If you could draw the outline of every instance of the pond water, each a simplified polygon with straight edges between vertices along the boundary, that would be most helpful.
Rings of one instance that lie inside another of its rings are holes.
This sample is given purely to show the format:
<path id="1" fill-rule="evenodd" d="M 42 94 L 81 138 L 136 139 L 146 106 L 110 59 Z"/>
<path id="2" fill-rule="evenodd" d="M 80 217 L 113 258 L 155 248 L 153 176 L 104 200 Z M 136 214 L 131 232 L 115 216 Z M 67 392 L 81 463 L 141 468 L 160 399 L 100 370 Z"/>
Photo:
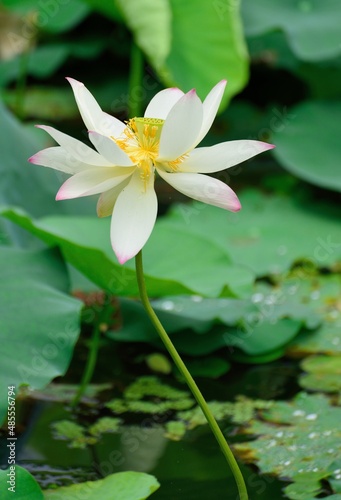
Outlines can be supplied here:
<path id="1" fill-rule="evenodd" d="M 28 426 L 18 442 L 18 463 L 30 471 L 43 487 L 54 485 L 65 485 L 80 481 L 94 480 L 111 473 L 129 470 L 145 472 L 155 475 L 161 484 L 160 489 L 151 497 L 156 500 L 195 500 L 220 499 L 237 500 L 238 496 L 234 480 L 207 426 L 201 427 L 186 434 L 186 438 L 180 441 L 172 441 L 165 438 L 162 427 L 126 426 L 123 431 L 117 434 L 107 434 L 96 444 L 85 449 L 74 449 L 67 447 L 68 442 L 54 439 L 51 427 L 52 422 L 71 417 L 61 404 L 44 402 L 30 405 Z M 242 470 L 251 498 L 259 498 L 273 500 L 282 498 L 281 490 L 284 485 L 270 476 L 258 476 L 256 469 L 243 466 Z M 2 455 L 3 462 L 7 453 L 4 449 Z"/>
<path id="2" fill-rule="evenodd" d="M 72 414 L 62 402 L 27 399 L 19 403 L 18 408 L 20 437 L 17 444 L 18 463 L 30 471 L 44 488 L 53 485 L 67 485 L 72 483 L 98 479 L 111 473 L 131 470 L 152 473 L 159 481 L 162 487 L 150 497 L 156 500 L 195 500 L 220 499 L 237 500 L 238 496 L 235 482 L 220 451 L 216 442 L 207 426 L 202 426 L 186 433 L 185 437 L 179 441 L 173 441 L 166 438 L 161 425 L 149 425 L 153 422 L 162 423 L 162 417 L 134 417 L 117 433 L 107 433 L 95 444 L 82 449 L 69 447 L 67 442 L 54 437 L 51 423 L 65 419 L 72 419 Z M 223 381 L 202 380 L 200 384 L 206 394 L 211 394 L 211 398 L 222 399 L 229 387 L 228 399 L 233 399 L 234 395 L 243 392 L 261 398 L 287 397 L 293 390 L 296 368 L 293 363 L 277 362 L 269 365 L 250 367 L 242 367 L 239 378 L 234 375 L 235 384 L 231 385 Z M 285 484 L 270 476 L 261 476 L 254 467 L 242 465 L 241 468 L 248 487 L 250 499 L 274 500 L 284 498 L 282 491 Z M 99 415 L 98 406 L 81 406 L 77 422 L 85 425 L 95 422 Z M 234 435 L 234 427 L 228 422 L 222 422 L 222 429 L 230 442 L 242 439 Z M 1 463 L 6 461 L 6 449 L 1 449 Z"/>

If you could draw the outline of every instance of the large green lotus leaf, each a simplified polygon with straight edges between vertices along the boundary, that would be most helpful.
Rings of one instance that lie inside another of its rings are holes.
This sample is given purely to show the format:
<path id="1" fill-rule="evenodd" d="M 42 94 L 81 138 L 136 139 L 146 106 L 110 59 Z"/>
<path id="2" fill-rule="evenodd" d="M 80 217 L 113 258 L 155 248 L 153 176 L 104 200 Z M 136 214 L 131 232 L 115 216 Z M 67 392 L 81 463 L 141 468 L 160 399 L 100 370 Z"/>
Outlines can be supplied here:
<path id="1" fill-rule="evenodd" d="M 0 172 L 2 181 L 0 191 L 0 202 L 3 204 L 15 204 L 24 207 L 37 215 L 44 212 L 52 212 L 56 210 L 54 201 L 55 193 L 60 183 L 55 175 L 45 169 L 38 170 L 29 166 L 27 159 L 33 154 L 47 145 L 34 131 L 26 128 L 0 103 L 0 147 L 1 151 L 0 164 Z"/>
<path id="2" fill-rule="evenodd" d="M 304 329 L 291 344 L 288 349 L 287 354 L 295 357 L 318 353 L 336 356 L 341 354 L 341 333 L 340 296 L 340 279 L 338 274 L 332 275 L 296 278 L 293 280 L 288 280 L 286 289 L 297 301 L 301 301 L 308 305 L 323 318 L 323 322 L 320 327 L 313 331 L 307 331 Z"/>
<path id="3" fill-rule="evenodd" d="M 272 140 L 277 146 L 274 153 L 279 162 L 290 171 L 301 178 L 319 186 L 334 190 L 341 191 L 341 174 L 338 162 L 341 154 L 340 135 L 339 124 L 341 120 L 341 102 L 323 102 L 307 101 L 290 110 L 291 120 L 280 132 L 274 132 Z"/>
<path id="4" fill-rule="evenodd" d="M 22 384 L 28 385 L 32 388 L 42 388 L 54 378 L 64 374 L 69 364 L 80 329 L 80 313 L 83 303 L 67 294 L 69 286 L 65 265 L 56 250 L 32 251 L 24 251 L 9 247 L 0 247 L 0 272 L 1 276 L 0 289 L 1 300 L 0 305 L 2 347 L 0 357 L 1 372 L 0 377 L 0 418 L 2 422 L 7 406 L 7 386 L 15 386 L 16 394 Z"/>
<path id="5" fill-rule="evenodd" d="M 27 470 L 23 468 L 18 465 L 15 465 L 15 487 L 14 491 L 7 489 L 13 486 L 7 483 L 12 478 L 8 476 L 9 472 L 9 469 L 4 470 L 0 468 L 0 480 L 1 500 L 11 500 L 13 497 L 17 500 L 44 500 L 43 494 L 38 484 L 31 474 Z"/>
<path id="6" fill-rule="evenodd" d="M 20 123 L 3 105 L 0 100 L 0 174 L 1 178 L 0 193 L 0 205 L 18 205 L 36 216 L 60 213 L 83 213 L 94 209 L 94 202 L 87 200 L 75 200 L 75 204 L 60 204 L 55 202 L 55 196 L 64 178 L 62 173 L 28 163 L 28 158 L 39 150 L 52 145 L 45 135 L 40 133 L 33 127 L 28 128 Z"/>
<path id="7" fill-rule="evenodd" d="M 150 239 L 150 243 L 147 244 L 144 253 L 144 265 L 146 273 L 155 277 L 175 280 L 182 283 L 195 292 L 205 296 L 215 297 L 221 295 L 238 297 L 249 296 L 255 276 L 253 272 L 243 265 L 232 263 L 228 249 L 224 249 L 208 238 L 206 233 L 196 234 L 189 231 L 187 227 L 179 227 L 173 230 L 165 223 L 162 217 L 156 224 Z M 134 265 L 131 260 L 129 266 Z"/>
<path id="8" fill-rule="evenodd" d="M 195 356 L 198 356 L 213 352 L 218 349 L 225 348 L 227 352 L 238 361 L 249 363 L 254 363 L 253 357 L 257 358 L 255 361 L 260 363 L 269 361 L 268 356 L 263 359 L 258 357 L 264 355 L 271 354 L 271 361 L 283 356 L 284 352 L 278 348 L 286 345 L 296 336 L 302 326 L 297 320 L 287 319 L 283 319 L 278 321 L 275 325 L 265 322 L 260 326 L 255 326 L 248 332 L 241 328 L 214 329 L 206 335 L 198 335 L 194 337 L 192 332 L 180 332 L 173 336 L 173 340 L 177 347 L 181 352 Z M 239 357 L 238 354 L 241 350 L 248 357 Z"/>
<path id="9" fill-rule="evenodd" d="M 136 43 L 143 51 L 156 69 L 160 69 L 169 53 L 171 45 L 171 21 L 172 15 L 169 0 L 159 0 L 157 3 L 153 0 L 116 0 L 116 3 L 119 7 L 122 13 L 128 28 L 133 32 Z"/>
<path id="10" fill-rule="evenodd" d="M 341 209 L 325 203 L 308 201 L 301 201 L 297 198 L 285 196 L 268 196 L 255 191 L 245 191 L 240 194 L 242 210 L 236 215 L 214 207 L 198 203 L 175 206 L 163 220 L 162 224 L 169 228 L 176 227 L 182 228 L 189 233 L 203 234 L 213 242 L 219 245 L 229 253 L 233 261 L 249 268 L 259 276 L 281 273 L 289 269 L 294 261 L 304 259 L 312 260 L 317 266 L 324 267 L 329 266 L 337 262 L 341 256 L 340 233 L 340 223 Z M 304 227 L 304 237 L 301 233 Z"/>
<path id="11" fill-rule="evenodd" d="M 257 0 L 243 0 L 242 5 L 243 18 L 246 34 L 252 36 L 279 29 L 284 31 L 294 53 L 302 60 L 318 61 L 331 59 L 341 54 L 340 33 L 341 3 L 337 0 L 286 0 Z"/>
<path id="12" fill-rule="evenodd" d="M 21 36 L 32 36 L 35 30 L 47 31 L 53 33 L 59 33 L 64 32 L 72 28 L 81 22 L 88 14 L 90 10 L 86 3 L 81 0 L 47 2 L 37 2 L 34 0 L 3 0 L 2 3 L 6 8 L 14 11 L 21 15 L 24 14 L 28 16 L 28 20 Z"/>
<path id="13" fill-rule="evenodd" d="M 163 82 L 168 86 L 177 86 L 186 92 L 195 86 L 200 97 L 204 98 L 216 83 L 223 79 L 229 80 L 222 103 L 222 107 L 226 106 L 229 100 L 245 86 L 248 78 L 248 57 L 240 17 L 239 8 L 236 1 L 232 8 L 227 2 L 218 0 L 213 2 L 208 2 L 204 0 L 170 0 L 172 15 L 172 43 L 170 53 L 159 75 Z"/>
<path id="14" fill-rule="evenodd" d="M 153 301 L 153 307 L 167 331 L 173 334 L 173 339 L 179 351 L 192 355 L 201 355 L 209 353 L 226 346 L 232 354 L 237 348 L 250 356 L 257 356 L 273 352 L 284 346 L 295 337 L 303 325 L 314 328 L 320 323 L 319 316 L 308 307 L 292 299 L 290 295 L 279 294 L 275 295 L 270 287 L 266 293 L 262 288 L 263 293 L 257 292 L 253 296 L 243 300 L 219 298 L 215 299 L 207 299 L 197 296 L 173 296 Z M 150 323 L 140 303 L 132 300 L 121 299 L 121 309 L 123 320 L 121 329 L 107 334 L 113 339 L 126 342 L 137 341 L 148 342 L 159 344 L 157 335 Z M 274 358 L 284 355 L 281 350 Z"/>
<path id="15" fill-rule="evenodd" d="M 112 474 L 100 480 L 91 482 L 89 481 L 82 483 L 45 491 L 44 496 L 45 500 L 74 500 L 78 498 L 86 498 L 86 500 L 143 500 L 147 498 L 159 488 L 159 484 L 155 477 L 145 473 L 128 471 Z"/>
<path id="16" fill-rule="evenodd" d="M 341 432 L 339 423 L 341 418 L 341 408 L 332 405 L 326 397 L 321 394 L 313 395 L 301 392 L 291 402 L 277 401 L 273 402 L 269 409 L 262 411 L 258 418 L 254 418 L 245 429 L 247 433 L 259 437 L 249 442 L 235 445 L 238 454 L 247 461 L 257 464 L 262 473 L 274 474 L 292 481 L 299 486 L 301 483 L 313 484 L 329 477 L 334 469 L 333 465 L 340 456 L 341 450 Z M 289 493 L 293 493 L 294 488 L 290 488 Z"/>
<path id="17" fill-rule="evenodd" d="M 145 271 L 148 289 L 151 296 L 160 296 L 178 294 L 199 293 L 204 295 L 213 296 L 222 294 L 239 296 L 248 293 L 255 276 L 249 270 L 231 263 L 227 253 L 222 249 L 202 236 L 188 233 L 182 230 L 170 231 L 157 223 L 149 242 L 145 248 Z M 36 221 L 31 220 L 27 215 L 15 210 L 3 210 L 3 215 L 41 239 L 49 245 L 59 245 L 66 259 L 80 271 L 97 285 L 113 293 L 121 295 L 138 295 L 133 260 L 124 266 L 118 265 L 110 243 L 110 220 L 85 217 L 51 217 Z"/>

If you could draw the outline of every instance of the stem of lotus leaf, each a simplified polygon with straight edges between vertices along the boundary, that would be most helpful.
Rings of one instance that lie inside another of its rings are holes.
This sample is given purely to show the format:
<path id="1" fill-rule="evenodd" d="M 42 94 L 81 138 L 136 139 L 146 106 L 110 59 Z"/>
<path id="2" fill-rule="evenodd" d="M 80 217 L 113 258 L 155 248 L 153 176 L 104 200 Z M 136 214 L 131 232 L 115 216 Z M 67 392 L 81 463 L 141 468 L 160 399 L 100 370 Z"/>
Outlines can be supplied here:
<path id="1" fill-rule="evenodd" d="M 71 403 L 71 407 L 73 408 L 77 407 L 86 390 L 92 379 L 96 364 L 100 345 L 101 333 L 107 329 L 112 311 L 112 305 L 110 300 L 110 296 L 105 295 L 104 305 L 98 315 L 89 343 L 89 351 L 82 377 L 80 384 L 74 398 Z"/>

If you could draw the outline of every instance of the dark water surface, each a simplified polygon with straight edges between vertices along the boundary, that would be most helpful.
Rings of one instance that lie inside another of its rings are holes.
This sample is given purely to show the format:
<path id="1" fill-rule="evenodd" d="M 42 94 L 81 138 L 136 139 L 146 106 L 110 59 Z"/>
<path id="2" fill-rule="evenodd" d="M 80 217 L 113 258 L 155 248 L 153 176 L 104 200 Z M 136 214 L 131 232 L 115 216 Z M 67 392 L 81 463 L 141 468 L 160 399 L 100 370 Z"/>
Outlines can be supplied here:
<path id="1" fill-rule="evenodd" d="M 162 427 L 126 426 L 122 432 L 117 434 L 106 434 L 96 445 L 81 449 L 68 448 L 67 441 L 54 439 L 50 423 L 70 417 L 61 404 L 43 402 L 31 406 L 31 423 L 18 442 L 18 463 L 27 468 L 44 488 L 51 484 L 60 486 L 82 481 L 98 479 L 111 473 L 129 470 L 151 473 L 158 479 L 161 485 L 160 489 L 152 495 L 153 500 L 195 500 L 219 499 L 237 500 L 238 496 L 235 482 L 221 453 L 207 426 L 203 426 L 187 433 L 186 438 L 180 441 L 171 441 L 165 438 Z M 243 466 L 242 471 L 246 481 L 251 499 L 275 500 L 283 498 L 281 491 L 284 485 L 270 476 L 260 476 L 255 469 Z"/>
<path id="2" fill-rule="evenodd" d="M 35 477 L 43 488 L 53 485 L 61 486 L 86 481 L 99 479 L 111 473 L 130 470 L 144 472 L 154 475 L 159 481 L 161 485 L 160 489 L 152 495 L 153 500 L 238 500 L 238 495 L 235 481 L 215 440 L 207 426 L 201 426 L 187 433 L 181 441 L 172 441 L 164 437 L 164 429 L 159 425 L 154 425 L 156 419 L 152 417 L 133 418 L 118 434 L 105 433 L 96 444 L 82 449 L 69 447 L 68 442 L 54 438 L 51 423 L 65 419 L 73 420 L 74 416 L 63 403 L 28 399 L 18 403 L 18 430 L 21 434 L 17 443 L 17 455 L 18 463 L 28 469 Z M 296 389 L 297 366 L 290 363 L 277 362 L 272 364 L 249 367 L 241 366 L 237 377 L 234 370 L 233 379 L 230 374 L 218 381 L 201 379 L 200 385 L 208 400 L 233 400 L 237 394 L 244 394 L 250 397 L 266 399 L 285 399 L 292 396 Z M 275 500 L 285 498 L 282 491 L 285 484 L 270 476 L 260 476 L 255 467 L 241 466 L 251 500 Z M 101 416 L 97 406 L 92 407 L 81 407 L 77 422 L 85 426 L 90 425 Z M 240 438 L 234 436 L 234 427 L 227 422 L 222 422 L 222 430 L 230 442 Z M 7 459 L 7 451 L 3 445 L 0 449 L 0 460 L 4 467 Z"/>

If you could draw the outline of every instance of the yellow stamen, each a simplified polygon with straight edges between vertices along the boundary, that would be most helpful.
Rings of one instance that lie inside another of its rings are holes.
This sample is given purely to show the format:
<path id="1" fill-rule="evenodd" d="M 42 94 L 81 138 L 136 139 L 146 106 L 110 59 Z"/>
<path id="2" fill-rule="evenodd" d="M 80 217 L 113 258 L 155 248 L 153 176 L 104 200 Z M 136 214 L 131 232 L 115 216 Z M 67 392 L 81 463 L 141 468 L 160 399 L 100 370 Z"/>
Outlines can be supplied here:
<path id="1" fill-rule="evenodd" d="M 171 172 L 175 172 L 178 170 L 179 166 L 184 160 L 189 155 L 185 154 L 181 156 L 174 160 L 166 162 L 165 165 Z"/>
<path id="2" fill-rule="evenodd" d="M 141 176 L 146 182 L 154 170 L 157 157 L 158 157 L 160 137 L 164 120 L 148 118 L 134 118 L 129 120 L 123 133 L 125 137 L 115 139 L 116 142 L 122 150 L 126 152 L 130 158 L 137 166 L 141 171 Z"/>
<path id="3" fill-rule="evenodd" d="M 132 161 L 140 170 L 141 177 L 146 184 L 150 177 L 153 173 L 157 164 L 157 160 L 159 153 L 160 138 L 164 120 L 149 118 L 136 117 L 127 121 L 127 125 L 120 138 L 113 139 L 123 151 L 125 151 Z M 187 156 L 186 153 L 175 160 L 159 163 L 159 167 L 163 168 L 170 172 L 174 172 L 178 171 L 180 165 Z"/>

